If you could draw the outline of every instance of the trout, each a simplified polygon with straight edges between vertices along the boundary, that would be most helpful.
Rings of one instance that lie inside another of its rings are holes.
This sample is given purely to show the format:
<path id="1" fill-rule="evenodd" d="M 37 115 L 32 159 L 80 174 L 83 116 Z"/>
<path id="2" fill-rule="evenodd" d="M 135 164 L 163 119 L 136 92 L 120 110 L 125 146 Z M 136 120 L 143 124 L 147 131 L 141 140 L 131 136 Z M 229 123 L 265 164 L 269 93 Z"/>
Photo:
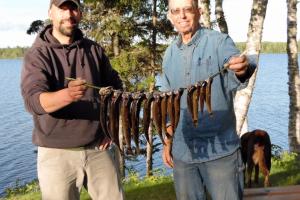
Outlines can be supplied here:
<path id="1" fill-rule="evenodd" d="M 210 116 L 214 115 L 213 114 L 212 112 L 211 99 L 211 87 L 213 79 L 212 78 L 208 78 L 206 81 L 207 83 L 205 95 L 205 99 L 207 110 Z"/>
<path id="2" fill-rule="evenodd" d="M 136 154 L 139 154 L 140 151 L 139 146 L 139 116 L 141 105 L 143 101 L 145 98 L 145 94 L 143 93 L 136 93 L 133 97 L 133 101 L 131 105 L 131 133 L 133 137 L 136 147 Z"/>
<path id="3" fill-rule="evenodd" d="M 149 140 L 149 134 L 148 134 L 150 122 L 151 122 L 151 104 L 154 99 L 153 93 L 151 92 L 146 95 L 146 99 L 143 106 L 143 127 L 145 136 L 148 143 L 150 143 Z"/>
<path id="4" fill-rule="evenodd" d="M 162 122 L 161 105 L 161 97 L 159 93 L 158 93 L 154 95 L 154 101 L 152 109 L 153 116 L 153 120 L 155 125 L 155 127 L 160 138 L 163 144 L 165 144 L 164 141 L 162 133 Z"/>
<path id="5" fill-rule="evenodd" d="M 111 138 L 111 136 L 109 132 L 108 125 L 107 116 L 107 112 L 110 100 L 113 94 L 113 92 L 112 87 L 106 87 L 108 88 L 104 88 L 99 91 L 100 97 L 100 123 L 102 130 L 107 137 Z"/>
<path id="6" fill-rule="evenodd" d="M 124 136 L 125 142 L 127 149 L 127 154 L 133 154 L 131 146 L 131 131 L 130 133 L 131 127 L 131 123 L 130 118 L 131 120 L 130 113 L 130 107 L 132 100 L 131 93 L 127 92 L 124 92 L 122 95 L 121 112 L 122 118 L 123 136 Z"/>
<path id="7" fill-rule="evenodd" d="M 174 134 L 175 124 L 175 110 L 174 106 L 175 108 L 174 102 L 175 96 L 173 91 L 169 92 L 167 94 L 168 97 L 167 98 L 167 112 L 170 120 L 170 124 L 172 128 L 172 135 Z M 168 138 L 171 135 L 167 135 Z"/>
<path id="8" fill-rule="evenodd" d="M 200 93 L 199 98 L 200 110 L 203 115 L 204 106 L 206 95 L 206 87 L 207 83 L 208 82 L 204 81 L 199 83 L 200 87 Z"/>
<path id="9" fill-rule="evenodd" d="M 162 130 L 166 136 L 168 135 L 167 130 L 166 124 L 167 122 L 167 97 L 166 93 L 161 93 L 161 115 L 162 119 L 161 117 L 162 121 L 161 119 Z"/>
<path id="10" fill-rule="evenodd" d="M 187 103 L 188 109 L 192 117 L 193 122 L 194 121 L 193 102 L 193 96 L 195 95 L 193 95 L 196 90 L 196 87 L 194 85 L 190 85 L 189 87 L 188 85 L 187 92 Z"/>
<path id="11" fill-rule="evenodd" d="M 178 90 L 174 92 L 175 96 L 174 101 L 174 108 L 175 118 L 175 122 L 174 133 L 178 125 L 180 117 L 180 107 L 181 97 L 183 94 L 184 90 L 185 89 L 182 88 L 178 89 Z"/>
<path id="12" fill-rule="evenodd" d="M 192 101 L 193 115 L 192 113 L 193 123 L 194 127 L 197 127 L 198 125 L 198 110 L 199 112 L 198 104 L 200 93 L 200 87 L 197 83 L 195 86 L 196 89 L 193 91 L 192 96 Z"/>
<path id="13" fill-rule="evenodd" d="M 109 121 L 110 133 L 112 141 L 115 143 L 120 150 L 119 133 L 119 118 L 120 108 L 120 104 L 122 97 L 122 92 L 118 90 L 116 91 L 115 91 L 112 99 L 110 104 L 109 115 Z"/>

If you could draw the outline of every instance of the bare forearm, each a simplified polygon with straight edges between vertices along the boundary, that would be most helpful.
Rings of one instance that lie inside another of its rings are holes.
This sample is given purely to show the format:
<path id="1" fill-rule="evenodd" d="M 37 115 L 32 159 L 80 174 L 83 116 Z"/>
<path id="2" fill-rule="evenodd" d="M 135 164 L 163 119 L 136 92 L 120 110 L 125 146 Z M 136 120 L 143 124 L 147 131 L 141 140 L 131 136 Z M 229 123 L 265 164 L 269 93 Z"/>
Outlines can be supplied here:
<path id="1" fill-rule="evenodd" d="M 51 113 L 56 111 L 72 103 L 72 99 L 68 94 L 67 88 L 54 92 L 45 92 L 40 94 L 39 98 L 41 105 L 43 108 L 47 113 Z"/>
<path id="2" fill-rule="evenodd" d="M 39 98 L 41 105 L 43 108 L 47 113 L 51 113 L 56 111 L 68 105 L 73 102 L 77 101 L 82 98 L 84 94 L 86 89 L 85 85 L 86 81 L 79 78 L 75 80 L 68 83 L 68 87 L 55 92 L 45 92 L 40 94 Z"/>

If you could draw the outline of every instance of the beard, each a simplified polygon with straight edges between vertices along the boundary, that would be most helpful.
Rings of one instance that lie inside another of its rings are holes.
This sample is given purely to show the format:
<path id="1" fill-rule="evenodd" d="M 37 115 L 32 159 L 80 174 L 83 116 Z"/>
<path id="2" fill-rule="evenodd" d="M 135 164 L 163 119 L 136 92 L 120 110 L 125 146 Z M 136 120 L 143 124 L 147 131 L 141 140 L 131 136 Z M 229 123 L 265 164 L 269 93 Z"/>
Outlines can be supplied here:
<path id="1" fill-rule="evenodd" d="M 78 28 L 78 23 L 75 19 L 71 17 L 70 19 L 66 19 L 61 21 L 59 27 L 59 32 L 63 35 L 70 37 L 73 36 L 74 31 Z M 63 25 L 66 23 L 70 23 L 73 25 L 69 26 Z"/>

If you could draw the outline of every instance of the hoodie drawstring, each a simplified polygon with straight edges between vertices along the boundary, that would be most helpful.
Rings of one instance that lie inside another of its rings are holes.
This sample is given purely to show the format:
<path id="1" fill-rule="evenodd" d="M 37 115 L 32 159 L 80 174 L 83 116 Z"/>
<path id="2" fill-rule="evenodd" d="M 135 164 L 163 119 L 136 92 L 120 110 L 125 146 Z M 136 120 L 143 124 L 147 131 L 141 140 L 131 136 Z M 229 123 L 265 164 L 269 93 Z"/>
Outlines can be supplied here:
<path id="1" fill-rule="evenodd" d="M 84 47 L 81 51 L 78 44 L 76 44 L 77 49 L 79 53 L 80 59 L 80 64 L 83 69 L 84 66 L 84 53 L 83 55 Z"/>
<path id="2" fill-rule="evenodd" d="M 66 62 L 69 68 L 70 66 L 71 68 L 70 64 L 66 50 L 66 49 L 63 45 L 63 51 L 64 53 L 63 54 Z"/>

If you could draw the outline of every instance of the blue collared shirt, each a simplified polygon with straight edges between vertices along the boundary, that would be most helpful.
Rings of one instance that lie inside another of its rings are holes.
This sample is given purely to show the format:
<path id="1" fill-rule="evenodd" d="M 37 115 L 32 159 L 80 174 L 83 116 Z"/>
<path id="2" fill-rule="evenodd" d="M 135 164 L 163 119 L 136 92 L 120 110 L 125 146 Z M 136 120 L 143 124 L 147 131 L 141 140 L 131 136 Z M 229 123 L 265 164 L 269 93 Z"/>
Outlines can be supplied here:
<path id="1" fill-rule="evenodd" d="M 186 94 L 186 89 L 181 99 L 181 105 L 180 120 L 175 133 L 172 150 L 173 158 L 179 160 L 190 163 L 198 163 L 216 159 L 233 153 L 240 146 L 240 141 L 236 131 L 236 121 L 233 103 L 233 98 L 235 91 L 246 86 L 248 81 L 241 83 L 234 73 L 228 69 L 228 72 L 217 76 L 213 79 L 211 96 L 212 104 L 213 116 L 210 117 L 205 106 L 204 113 L 199 112 L 198 121 L 198 126 L 194 128 L 191 115 L 187 109 Z M 163 72 L 159 78 L 157 85 L 160 86 L 160 91 L 167 91 L 176 90 L 180 88 L 187 88 L 189 85 L 194 84 L 198 81 L 205 80 L 210 76 L 222 69 L 224 64 L 233 56 L 239 54 L 239 51 L 232 40 L 227 34 L 223 34 L 216 31 L 200 28 L 194 35 L 188 44 L 183 44 L 180 37 L 176 38 L 166 50 L 163 61 Z"/>

